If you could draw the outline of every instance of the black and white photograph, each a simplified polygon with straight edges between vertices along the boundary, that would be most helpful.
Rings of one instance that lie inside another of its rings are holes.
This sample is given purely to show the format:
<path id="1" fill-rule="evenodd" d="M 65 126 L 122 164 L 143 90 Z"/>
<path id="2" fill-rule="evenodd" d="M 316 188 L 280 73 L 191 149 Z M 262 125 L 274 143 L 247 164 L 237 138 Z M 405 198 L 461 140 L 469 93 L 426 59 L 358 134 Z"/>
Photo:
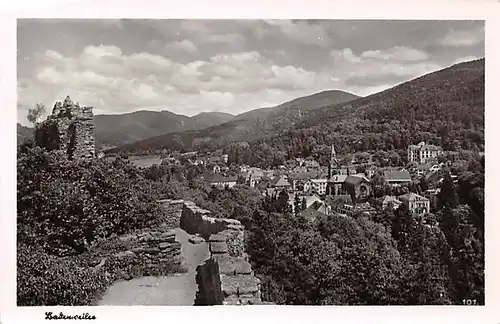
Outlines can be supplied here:
<path id="1" fill-rule="evenodd" d="M 17 271 L 16 306 L 204 306 L 231 305 L 416 306 L 433 305 L 484 306 L 485 296 L 485 20 L 256 19 L 133 19 L 21 18 L 17 20 Z"/>

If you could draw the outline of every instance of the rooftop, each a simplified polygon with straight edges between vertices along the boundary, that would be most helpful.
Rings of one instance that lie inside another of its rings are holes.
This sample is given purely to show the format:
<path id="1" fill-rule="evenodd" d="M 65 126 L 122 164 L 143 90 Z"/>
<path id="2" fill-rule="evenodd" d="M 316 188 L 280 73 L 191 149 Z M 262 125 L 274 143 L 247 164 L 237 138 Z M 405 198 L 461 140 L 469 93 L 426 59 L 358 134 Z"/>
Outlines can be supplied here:
<path id="1" fill-rule="evenodd" d="M 387 181 L 411 181 L 411 177 L 409 172 L 407 171 L 385 171 L 384 174 L 384 179 Z"/>
<path id="2" fill-rule="evenodd" d="M 404 201 L 413 201 L 418 200 L 425 201 L 429 200 L 425 197 L 424 197 L 412 192 L 405 194 L 398 197 L 399 200 Z"/>

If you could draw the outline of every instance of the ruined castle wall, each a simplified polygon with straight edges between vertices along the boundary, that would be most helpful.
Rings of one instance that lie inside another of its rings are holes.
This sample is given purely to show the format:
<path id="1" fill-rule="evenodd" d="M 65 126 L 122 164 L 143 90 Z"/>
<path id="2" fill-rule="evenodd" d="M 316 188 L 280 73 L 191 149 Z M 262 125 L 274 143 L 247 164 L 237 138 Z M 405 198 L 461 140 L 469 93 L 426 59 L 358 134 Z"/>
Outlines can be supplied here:
<path id="1" fill-rule="evenodd" d="M 74 145 L 73 150 L 73 159 L 82 159 L 93 158 L 95 155 L 95 133 L 93 117 L 88 117 L 86 118 L 76 118 L 73 122 L 75 126 L 75 140 L 72 144 Z"/>
<path id="2" fill-rule="evenodd" d="M 168 228 L 175 228 L 179 227 L 181 217 L 185 200 L 179 200 L 165 199 L 156 201 L 163 206 L 164 216 L 162 221 L 163 225 L 161 226 Z"/>
<path id="3" fill-rule="evenodd" d="M 81 107 L 77 104 L 74 104 L 68 96 L 63 103 L 57 101 L 54 107 L 52 113 L 38 128 L 35 139 L 37 144 L 50 150 L 55 150 L 59 151 L 69 159 L 82 159 L 93 158 L 95 155 L 95 136 L 93 107 Z"/>
<path id="4" fill-rule="evenodd" d="M 210 235 L 218 233 L 233 226 L 237 228 L 242 225 L 239 221 L 232 219 L 210 217 L 211 212 L 201 208 L 190 202 L 185 202 L 184 204 L 180 221 L 180 227 L 188 233 L 191 234 L 198 234 L 206 240 L 209 240 Z"/>
<path id="5" fill-rule="evenodd" d="M 219 219 L 211 217 L 209 211 L 202 209 L 190 202 L 185 201 L 180 222 L 180 227 L 190 234 L 199 234 L 209 243 L 210 257 L 203 265 L 198 266 L 196 280 L 198 287 L 197 298 L 194 304 L 201 305 L 240 305 L 261 304 L 260 280 L 256 278 L 244 250 L 245 244 L 244 228 L 239 221 L 232 219 Z"/>
<path id="6" fill-rule="evenodd" d="M 121 279 L 129 279 L 141 276 L 159 276 L 174 272 L 178 272 L 185 269 L 181 254 L 181 244 L 176 241 L 176 230 L 163 230 L 150 230 L 142 231 L 137 233 L 124 235 L 118 238 L 118 242 L 114 244 L 114 249 L 118 247 L 118 251 L 102 260 L 100 267 L 106 264 L 114 269 L 119 269 Z"/>

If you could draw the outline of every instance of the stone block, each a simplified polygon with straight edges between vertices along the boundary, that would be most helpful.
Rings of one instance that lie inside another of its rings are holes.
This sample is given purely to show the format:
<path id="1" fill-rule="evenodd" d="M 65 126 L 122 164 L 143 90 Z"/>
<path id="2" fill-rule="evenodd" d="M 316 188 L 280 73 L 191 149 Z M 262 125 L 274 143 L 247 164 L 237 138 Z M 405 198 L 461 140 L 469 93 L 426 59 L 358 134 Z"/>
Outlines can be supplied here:
<path id="1" fill-rule="evenodd" d="M 131 257 L 135 257 L 136 255 L 137 254 L 132 251 L 123 251 L 125 252 L 120 252 L 114 255 L 115 257 L 120 258 Z"/>
<path id="2" fill-rule="evenodd" d="M 228 251 L 227 244 L 224 242 L 211 242 L 210 245 L 210 252 L 216 254 L 220 254 L 229 252 Z"/>
<path id="3" fill-rule="evenodd" d="M 260 280 L 256 277 L 245 275 L 229 275 L 221 274 L 221 288 L 225 296 L 238 295 L 258 295 L 260 292 Z"/>
<path id="4" fill-rule="evenodd" d="M 124 235 L 119 237 L 119 240 L 123 242 L 127 242 L 135 240 L 137 240 L 138 236 L 134 234 L 127 234 L 129 235 Z"/>
<path id="5" fill-rule="evenodd" d="M 199 236 L 190 236 L 188 242 L 192 244 L 199 244 L 205 242 L 205 240 Z"/>
<path id="6" fill-rule="evenodd" d="M 161 251 L 157 248 L 140 247 L 138 248 L 132 249 L 132 252 L 139 254 L 143 254 L 141 253 L 148 254 L 157 254 Z"/>

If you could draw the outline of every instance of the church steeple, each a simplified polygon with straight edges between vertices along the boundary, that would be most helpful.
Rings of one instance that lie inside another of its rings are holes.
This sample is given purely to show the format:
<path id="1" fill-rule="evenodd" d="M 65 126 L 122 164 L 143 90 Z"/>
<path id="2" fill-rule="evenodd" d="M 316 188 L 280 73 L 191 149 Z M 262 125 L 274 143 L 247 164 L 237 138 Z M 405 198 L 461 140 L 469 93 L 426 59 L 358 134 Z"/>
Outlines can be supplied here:
<path id="1" fill-rule="evenodd" d="M 333 164 L 337 164 L 336 155 L 334 145 L 332 142 L 331 148 L 330 157 L 328 165 L 328 172 L 327 195 L 331 195 L 332 183 L 331 185 L 330 180 L 332 176 L 332 172 Z"/>

